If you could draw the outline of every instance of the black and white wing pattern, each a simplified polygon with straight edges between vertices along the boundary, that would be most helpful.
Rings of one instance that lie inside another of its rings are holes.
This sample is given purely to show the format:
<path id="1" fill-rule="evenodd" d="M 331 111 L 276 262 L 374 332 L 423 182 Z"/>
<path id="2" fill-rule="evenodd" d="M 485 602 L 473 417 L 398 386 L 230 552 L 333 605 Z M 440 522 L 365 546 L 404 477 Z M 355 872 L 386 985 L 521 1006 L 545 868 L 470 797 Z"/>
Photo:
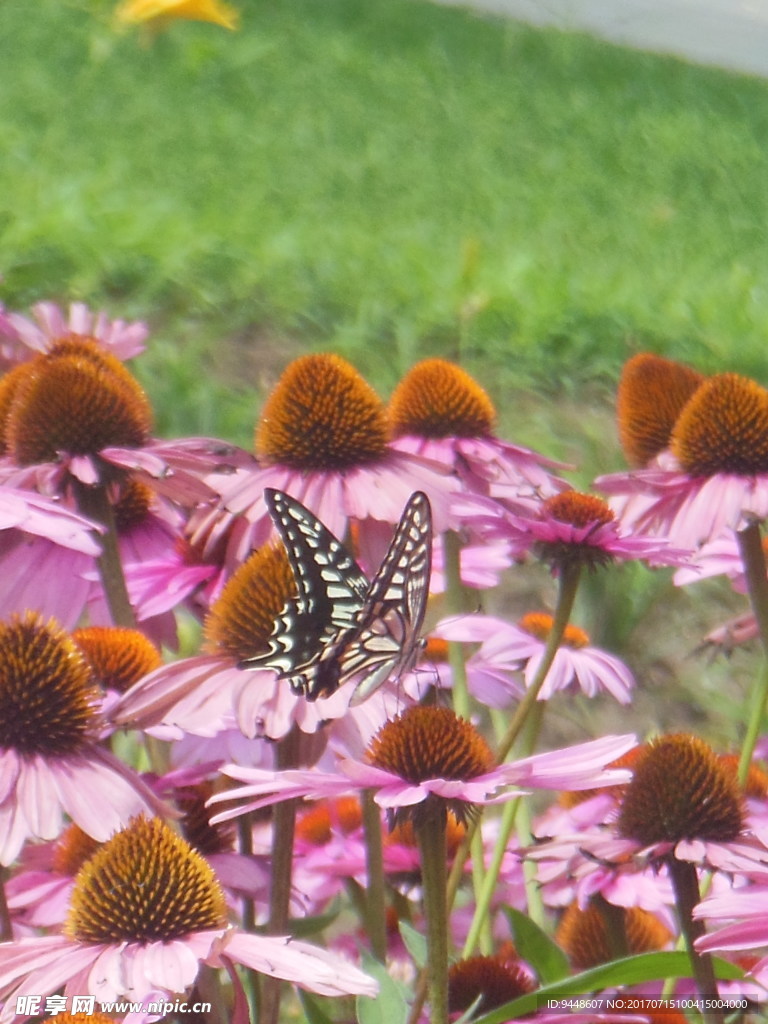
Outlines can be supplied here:
<path id="1" fill-rule="evenodd" d="M 372 581 L 356 626 L 339 645 L 343 648 L 339 653 L 341 683 L 356 676 L 362 676 L 350 704 L 360 704 L 389 678 L 398 677 L 413 667 L 423 646 L 421 635 L 428 597 L 431 571 L 432 536 L 431 508 L 427 496 L 422 492 L 415 492 L 408 501 L 385 558 Z"/>
<path id="2" fill-rule="evenodd" d="M 369 587 L 355 623 L 340 630 L 337 636 L 318 651 L 316 659 L 290 679 L 292 687 L 311 701 L 331 694 L 341 685 L 354 677 L 360 677 L 350 704 L 360 704 L 389 678 L 398 676 L 413 665 L 421 648 L 420 632 L 423 624 L 429 588 L 432 538 L 431 511 L 428 499 L 422 492 L 417 492 L 409 499 L 384 560 Z"/>
<path id="3" fill-rule="evenodd" d="M 298 677 L 294 689 L 303 689 L 300 680 L 320 658 L 327 645 L 332 645 L 341 633 L 355 625 L 364 606 L 370 582 L 342 543 L 301 503 L 282 491 L 265 489 L 265 502 L 284 545 L 297 587 L 297 597 L 287 602 L 275 623 L 266 653 L 242 661 L 241 668 L 272 668 L 283 678 Z"/>
<path id="4" fill-rule="evenodd" d="M 425 493 L 417 492 L 410 497 L 381 566 L 370 584 L 357 563 L 336 537 L 300 503 L 279 491 L 266 491 L 268 507 L 286 547 L 298 590 L 298 597 L 286 603 L 274 627 L 268 652 L 243 663 L 244 667 L 266 667 L 274 670 L 309 701 L 332 694 L 340 685 L 357 676 L 361 677 L 351 703 L 360 703 L 388 679 L 411 668 L 418 655 L 430 581 L 432 538 L 431 508 Z"/>

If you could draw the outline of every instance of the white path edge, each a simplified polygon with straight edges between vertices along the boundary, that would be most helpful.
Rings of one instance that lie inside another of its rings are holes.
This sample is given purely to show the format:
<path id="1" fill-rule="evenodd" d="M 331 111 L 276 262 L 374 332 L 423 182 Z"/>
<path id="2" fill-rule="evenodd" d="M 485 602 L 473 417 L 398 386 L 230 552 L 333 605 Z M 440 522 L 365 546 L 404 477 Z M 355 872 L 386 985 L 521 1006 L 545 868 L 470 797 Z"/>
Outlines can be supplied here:
<path id="1" fill-rule="evenodd" d="M 435 0 L 448 5 L 468 7 L 516 19 L 534 25 L 586 32 L 612 42 L 634 48 L 678 56 L 691 61 L 768 78 L 768 0 Z"/>

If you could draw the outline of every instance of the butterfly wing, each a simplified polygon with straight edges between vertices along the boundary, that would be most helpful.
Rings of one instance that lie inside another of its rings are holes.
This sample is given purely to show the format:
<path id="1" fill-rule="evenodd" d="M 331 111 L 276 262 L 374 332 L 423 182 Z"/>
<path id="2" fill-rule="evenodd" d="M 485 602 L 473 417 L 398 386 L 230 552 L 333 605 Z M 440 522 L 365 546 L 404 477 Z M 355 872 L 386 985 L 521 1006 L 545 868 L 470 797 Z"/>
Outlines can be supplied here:
<path id="1" fill-rule="evenodd" d="M 432 533 L 431 506 L 424 492 L 415 492 L 408 501 L 385 558 L 369 587 L 364 606 L 353 629 L 348 630 L 338 643 L 340 664 L 339 683 L 358 675 L 364 676 L 355 691 L 351 704 L 361 703 L 389 678 L 410 669 L 416 661 L 421 645 L 420 635 L 425 615 L 431 571 Z"/>
<path id="2" fill-rule="evenodd" d="M 242 667 L 272 668 L 283 678 L 288 678 L 296 691 L 305 693 L 304 674 L 311 676 L 311 667 L 316 664 L 330 645 L 356 623 L 364 604 L 369 587 L 368 579 L 343 544 L 301 503 L 281 490 L 265 489 L 265 502 L 285 548 L 297 587 L 297 597 L 286 602 L 274 625 L 267 652 L 242 661 Z"/>

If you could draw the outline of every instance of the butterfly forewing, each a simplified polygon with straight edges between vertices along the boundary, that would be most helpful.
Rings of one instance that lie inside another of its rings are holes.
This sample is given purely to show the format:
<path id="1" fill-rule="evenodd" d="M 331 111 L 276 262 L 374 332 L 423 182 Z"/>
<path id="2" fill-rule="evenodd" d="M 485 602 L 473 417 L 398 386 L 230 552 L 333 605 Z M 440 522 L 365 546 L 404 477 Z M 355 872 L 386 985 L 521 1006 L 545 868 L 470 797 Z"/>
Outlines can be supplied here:
<path id="1" fill-rule="evenodd" d="M 302 690 L 301 678 L 319 658 L 328 644 L 332 644 L 339 634 L 355 624 L 363 608 L 369 584 L 366 576 L 341 542 L 302 504 L 282 491 L 265 489 L 265 502 L 285 547 L 297 589 L 297 597 L 287 601 L 275 623 L 266 653 L 243 661 L 244 667 L 270 668 L 292 681 L 293 687 Z"/>
<path id="2" fill-rule="evenodd" d="M 431 569 L 432 527 L 429 501 L 423 492 L 416 492 L 409 499 L 386 556 L 371 584 L 353 636 L 348 637 L 341 653 L 341 682 L 358 675 L 363 675 L 351 703 L 360 703 L 390 677 L 396 677 L 413 666 L 421 647 L 420 635 L 426 610 Z"/>

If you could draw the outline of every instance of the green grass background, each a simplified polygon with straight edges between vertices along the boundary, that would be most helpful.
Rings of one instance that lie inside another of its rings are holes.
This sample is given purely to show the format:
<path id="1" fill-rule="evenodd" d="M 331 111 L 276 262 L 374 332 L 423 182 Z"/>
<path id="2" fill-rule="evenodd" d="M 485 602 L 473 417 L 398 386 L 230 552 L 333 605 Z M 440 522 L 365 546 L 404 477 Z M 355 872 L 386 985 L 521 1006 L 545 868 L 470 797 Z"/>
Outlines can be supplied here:
<path id="1" fill-rule="evenodd" d="M 434 353 L 461 360 L 490 390 L 504 412 L 515 394 L 538 442 L 550 429 L 519 395 L 529 389 L 581 399 L 595 380 L 613 385 L 620 363 L 635 350 L 649 347 L 711 371 L 730 368 L 761 376 L 768 325 L 768 152 L 768 83 L 606 45 L 580 35 L 546 31 L 408 0 L 244 0 L 241 32 L 178 21 L 150 44 L 133 31 L 116 35 L 109 21 L 112 4 L 71 5 L 58 0 L 0 3 L 0 134 L 0 262 L 4 300 L 16 308 L 43 297 L 77 298 L 153 325 L 151 351 L 140 363 L 164 433 L 206 431 L 247 440 L 254 413 L 251 391 L 268 385 L 290 357 L 308 349 L 333 348 L 350 358 L 385 393 L 414 359 Z"/>
<path id="2" fill-rule="evenodd" d="M 241 0 L 242 29 L 236 34 L 205 24 L 176 23 L 151 42 L 135 32 L 115 33 L 108 1 L 0 0 L 0 297 L 16 309 L 40 299 L 76 300 L 151 324 L 149 351 L 134 363 L 154 402 L 160 434 L 210 433 L 249 445 L 262 396 L 291 358 L 308 350 L 334 349 L 350 359 L 385 396 L 413 360 L 433 354 L 457 359 L 487 387 L 499 408 L 503 435 L 577 464 L 576 482 L 621 466 L 610 404 L 621 363 L 635 351 L 649 348 L 710 372 L 737 370 L 763 380 L 768 329 L 768 82 L 605 45 L 582 35 L 546 31 L 413 0 Z M 626 657 L 643 682 L 633 713 L 646 726 L 697 728 L 716 706 L 708 730 L 725 741 L 735 737 L 753 667 L 748 658 L 707 668 L 688 656 L 701 635 L 735 608 L 732 596 L 714 585 L 676 592 L 665 575 L 630 569 L 588 580 L 578 616 L 595 639 Z M 534 593 L 552 594 L 544 572 L 507 598 L 511 615 L 529 610 Z M 589 734 L 595 712 L 585 703 L 579 714 Z"/>

